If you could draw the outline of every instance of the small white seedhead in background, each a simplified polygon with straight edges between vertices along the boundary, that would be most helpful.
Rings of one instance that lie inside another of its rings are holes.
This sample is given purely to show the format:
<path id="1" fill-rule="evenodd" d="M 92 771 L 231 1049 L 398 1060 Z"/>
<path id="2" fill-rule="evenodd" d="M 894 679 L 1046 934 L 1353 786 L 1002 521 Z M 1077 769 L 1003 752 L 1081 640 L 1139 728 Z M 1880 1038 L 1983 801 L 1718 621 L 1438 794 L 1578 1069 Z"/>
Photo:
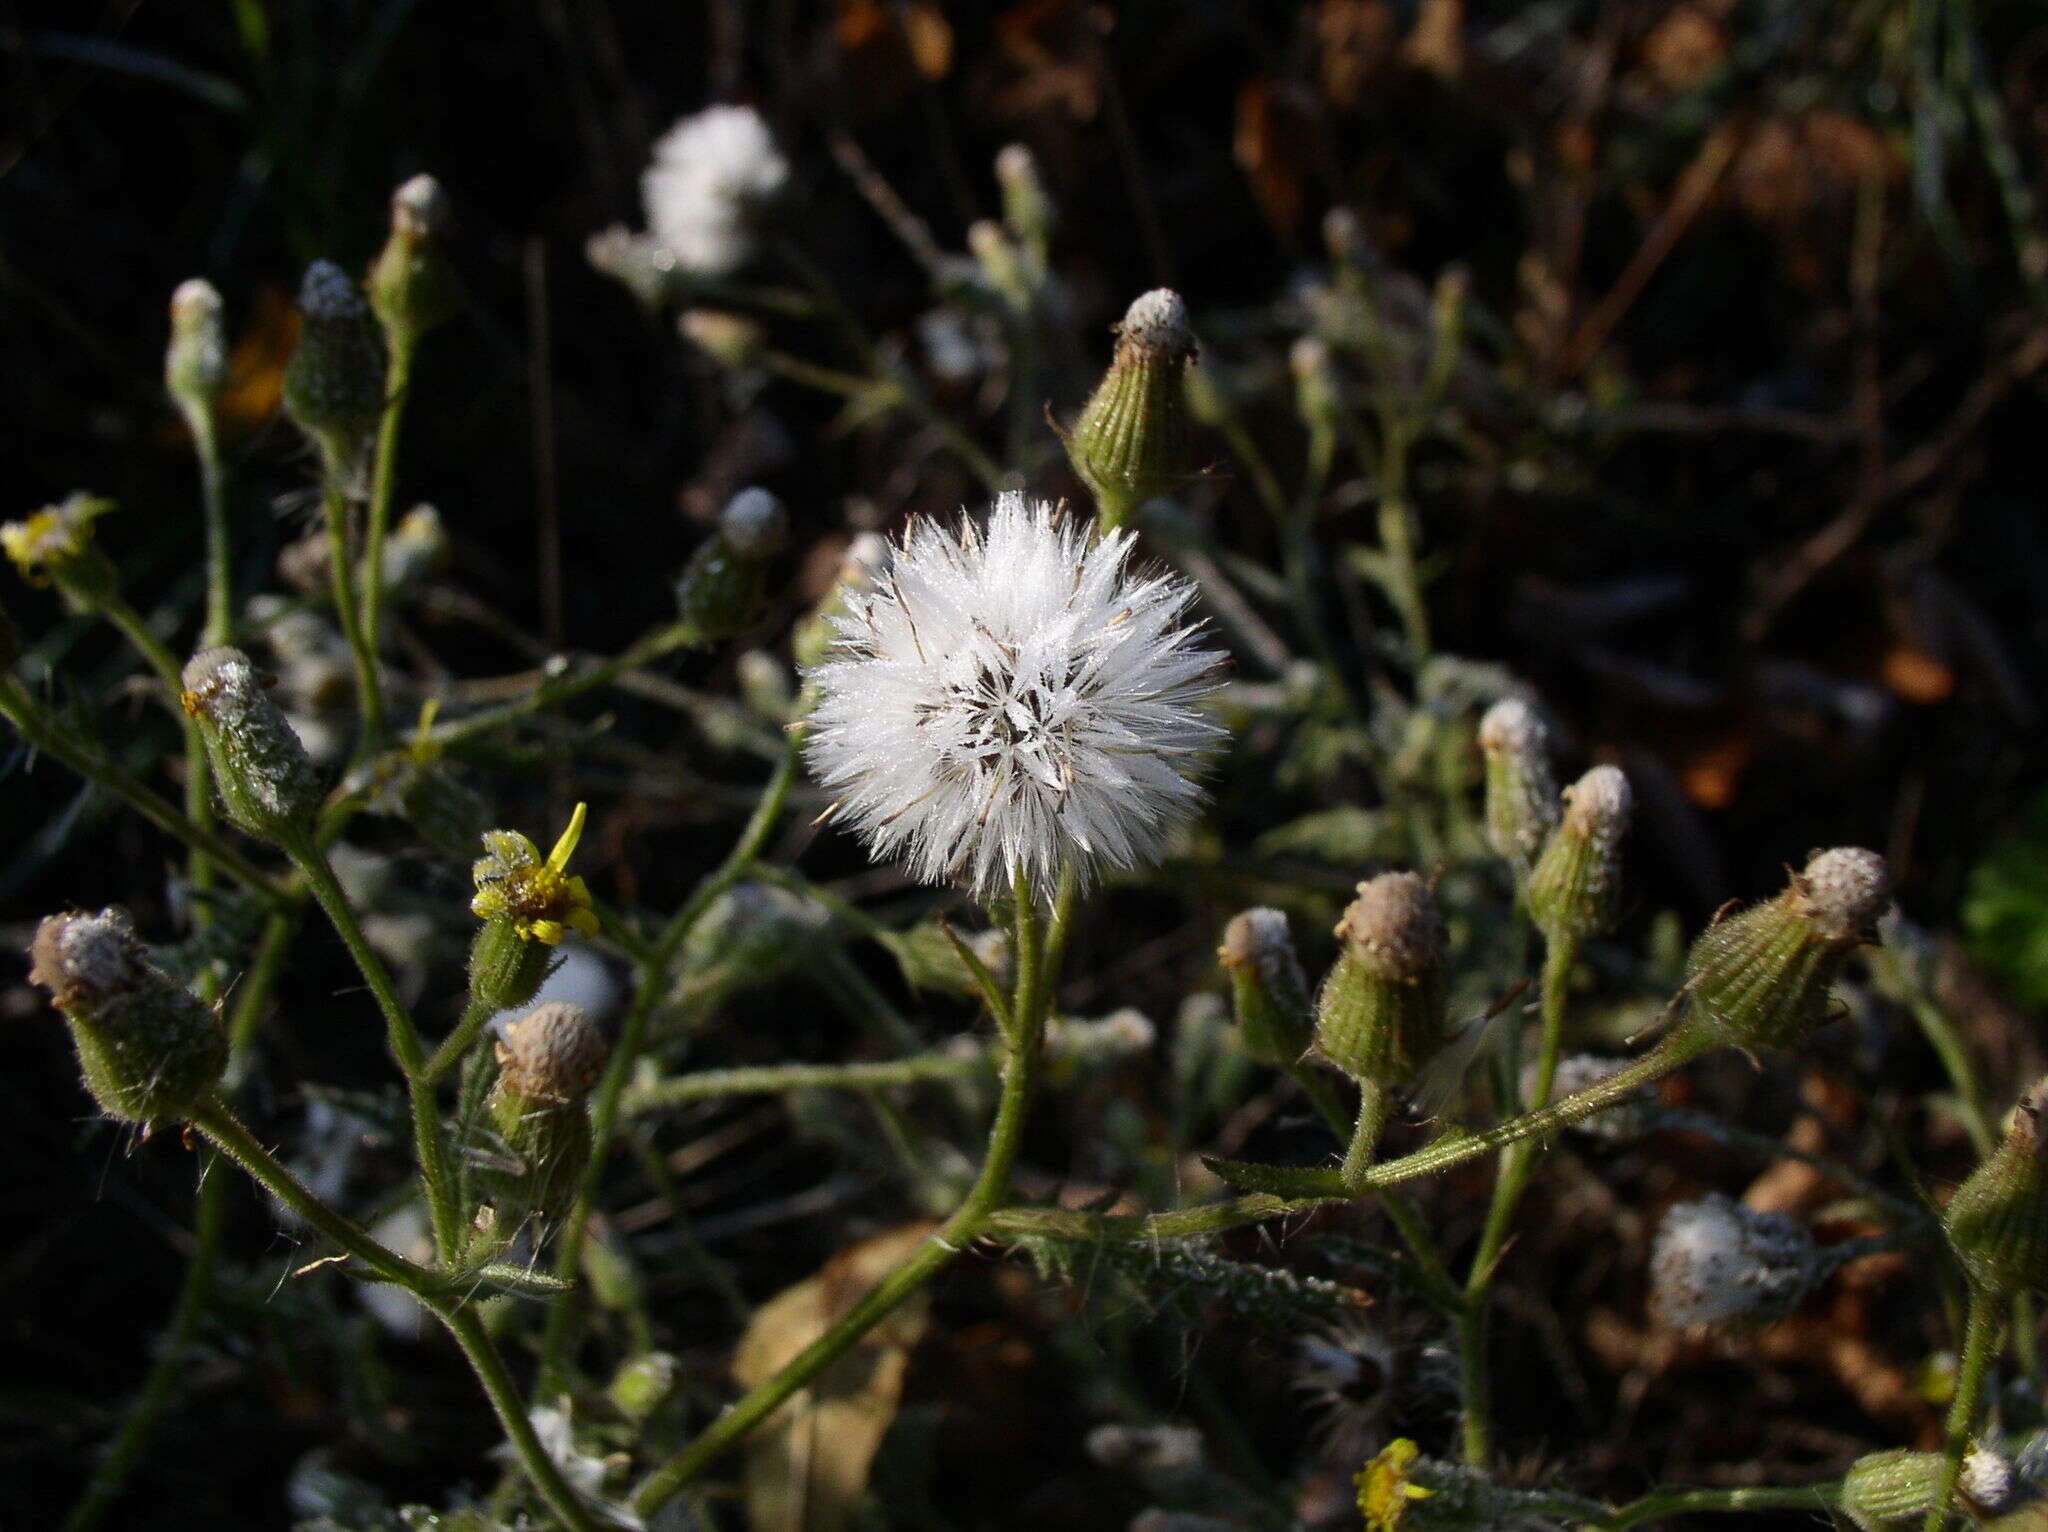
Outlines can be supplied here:
<path id="1" fill-rule="evenodd" d="M 742 266 L 752 253 L 754 225 L 762 206 L 781 192 L 789 178 L 789 166 L 757 111 L 745 105 L 718 105 L 677 121 L 655 146 L 653 159 L 641 181 L 650 238 L 680 270 L 707 277 L 723 277 Z"/>
<path id="2" fill-rule="evenodd" d="M 921 882 L 961 882 L 985 898 L 1006 895 L 1020 875 L 1047 899 L 1068 864 L 1084 883 L 1099 867 L 1130 867 L 1151 860 L 1202 801 L 1196 777 L 1223 737 L 1199 706 L 1216 685 L 1220 658 L 1184 620 L 1194 589 L 1173 575 L 1134 573 L 1129 534 L 1102 535 L 1012 491 L 1001 496 L 985 522 L 914 524 L 871 591 L 848 590 L 825 660 L 808 671 L 819 697 L 805 745 L 811 768 L 877 857 L 901 858 Z"/>
<path id="3" fill-rule="evenodd" d="M 1789 1312 L 1814 1284 L 1820 1273 L 1819 1253 L 1808 1228 L 1784 1214 L 1758 1212 L 1717 1192 L 1701 1200 L 1674 1205 L 1666 1214 L 1656 1237 L 1651 1264 L 1653 1310 L 1664 1323 L 1683 1328 L 1763 1322 Z"/>

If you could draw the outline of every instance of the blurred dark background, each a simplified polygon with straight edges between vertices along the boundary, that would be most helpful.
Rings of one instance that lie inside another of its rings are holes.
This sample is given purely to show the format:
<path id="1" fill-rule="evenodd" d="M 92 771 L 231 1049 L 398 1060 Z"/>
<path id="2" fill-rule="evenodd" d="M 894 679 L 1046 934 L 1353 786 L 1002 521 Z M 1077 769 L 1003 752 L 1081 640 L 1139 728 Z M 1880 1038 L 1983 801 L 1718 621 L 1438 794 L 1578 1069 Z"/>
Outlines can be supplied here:
<path id="1" fill-rule="evenodd" d="M 423 355 L 401 493 L 441 508 L 464 583 L 546 643 L 612 651 L 670 613 L 666 583 L 730 488 L 760 478 L 790 503 L 802 544 L 973 500 L 976 486 L 941 456 L 906 471 L 901 427 L 829 432 L 831 405 L 779 383 L 747 402 L 582 255 L 591 232 L 638 216 L 638 174 L 671 119 L 719 99 L 757 104 L 793 162 L 799 235 L 875 334 L 902 331 L 930 302 L 928 279 L 845 174 L 851 144 L 949 251 L 997 204 L 989 163 L 1004 143 L 1030 144 L 1061 214 L 1053 257 L 1074 304 L 1076 349 L 1048 371 L 1054 408 L 1075 407 L 1131 294 L 1167 282 L 1186 293 L 1211 360 L 1242 375 L 1248 420 L 1277 463 L 1300 454 L 1285 378 L 1290 292 L 1324 257 L 1323 214 L 1352 208 L 1386 268 L 1428 285 L 1454 264 L 1469 273 L 1482 378 L 1468 403 L 1472 451 L 1417 468 L 1439 645 L 1528 676 L 1569 729 L 1575 756 L 1622 759 L 1644 793 L 1643 905 L 1699 919 L 1820 845 L 1859 840 L 1894 856 L 1910 913 L 1963 937 L 2006 1000 L 2047 1001 L 2048 837 L 2038 725 L 2048 666 L 2048 532 L 2039 509 L 2048 295 L 2048 22 L 2037 7 L 1940 0 L 1548 0 L 934 4 L 509 0 L 0 5 L 0 390 L 9 516 L 84 487 L 121 503 L 102 531 L 146 612 L 196 607 L 198 529 L 190 454 L 159 385 L 168 293 L 193 274 L 222 288 L 238 350 L 231 447 L 242 568 L 263 570 L 304 518 L 311 465 L 274 406 L 298 271 L 321 255 L 359 270 L 382 241 L 389 190 L 424 169 L 455 199 L 464 313 Z M 13 975 L 0 975 L 13 1063 L 0 1078 L 15 1145 L 3 1193 L 0 1505 L 30 1527 L 104 1432 L 175 1284 L 185 1163 L 87 1125 L 60 1046 Z M 162 919 L 164 846 L 11 749 L 1 750 L 0 921 L 11 940 L 50 907 L 118 899 Z M 266 1410 L 244 1389 L 194 1437 L 168 1427 L 152 1527 L 221 1525 L 167 1506 L 271 1507 L 282 1464 L 379 1400 L 299 1397 L 282 1369 Z M 687 811 L 633 822 L 592 851 L 591 869 L 657 906 L 701 866 L 714 842 Z M 3 600 L 82 690 L 104 698 L 129 667 L 113 644 L 8 576 Z M 1202 493 L 1219 542 L 1265 552 L 1273 531 L 1228 472 Z M 274 1350 L 289 1331 L 290 1287 L 263 1314 L 220 1312 L 215 1343 Z M 461 673 L 509 668 L 474 632 L 427 633 L 437 659 Z M 831 564 L 793 563 L 768 631 L 807 604 Z M 1368 537 L 1369 511 L 1331 503 L 1321 520 L 1328 544 Z M 170 730 L 134 704 L 135 751 L 170 748 Z M 541 558 L 541 505 L 558 501 L 562 563 Z M 725 679 L 717 657 L 691 662 L 693 682 Z"/>

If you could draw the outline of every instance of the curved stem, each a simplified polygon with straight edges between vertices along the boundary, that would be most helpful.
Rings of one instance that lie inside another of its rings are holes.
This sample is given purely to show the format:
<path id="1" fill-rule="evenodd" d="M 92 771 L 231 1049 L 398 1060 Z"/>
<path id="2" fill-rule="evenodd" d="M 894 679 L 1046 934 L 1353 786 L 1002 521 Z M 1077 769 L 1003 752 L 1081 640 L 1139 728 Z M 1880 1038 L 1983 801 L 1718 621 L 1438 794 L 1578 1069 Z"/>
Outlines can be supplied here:
<path id="1" fill-rule="evenodd" d="M 599 1532 L 600 1523 L 566 1479 L 535 1433 L 528 1410 L 498 1351 L 473 1310 L 440 1300 L 428 1304 L 454 1337 L 487 1394 L 509 1442 L 535 1489 L 571 1532 Z"/>
<path id="2" fill-rule="evenodd" d="M 254 1137 L 216 1093 L 191 1111 L 189 1121 L 233 1161 L 338 1248 L 358 1258 L 385 1279 L 418 1293 L 436 1281 L 434 1274 L 384 1247 L 359 1225 L 328 1207 Z"/>
<path id="3" fill-rule="evenodd" d="M 323 852 L 309 836 L 300 835 L 284 847 L 343 941 L 374 996 L 386 1024 L 387 1044 L 409 1087 L 416 1155 L 439 1254 L 445 1260 L 455 1260 L 462 1247 L 462 1231 L 435 1100 L 434 1086 L 420 1037 L 382 962 L 369 943 Z"/>
<path id="4" fill-rule="evenodd" d="M 791 731 L 783 759 L 726 860 L 701 883 L 660 934 L 648 959 L 591 1105 L 591 1149 L 579 1181 L 576 1199 L 557 1236 L 554 1271 L 564 1281 L 574 1281 L 580 1268 L 587 1225 L 594 1209 L 625 1089 L 645 1043 L 652 1018 L 667 990 L 674 961 L 688 935 L 716 899 L 741 879 L 760 854 L 780 818 L 801 762 L 801 729 Z M 566 1293 L 551 1306 L 541 1348 L 540 1391 L 545 1394 L 558 1390 L 576 1312 L 573 1293 Z"/>
<path id="5" fill-rule="evenodd" d="M 1524 1139 L 1503 1152 L 1485 1224 L 1470 1266 L 1459 1323 L 1459 1360 L 1463 1397 L 1463 1452 L 1469 1466 L 1484 1468 L 1490 1460 L 1490 1377 L 1486 1352 L 1493 1281 L 1512 1226 L 1514 1211 L 1533 1171 L 1536 1143 Z M 1547 947 L 1541 982 L 1541 1038 L 1536 1082 L 1528 1106 L 1539 1111 L 1550 1104 L 1560 1053 L 1569 977 L 1577 957 L 1577 942 L 1554 938 Z"/>
<path id="6" fill-rule="evenodd" d="M 1030 889 L 1019 886 L 1016 913 L 1017 976 L 1012 1008 L 1016 1026 L 1007 1044 L 1001 1096 L 982 1169 L 965 1200 L 907 1262 L 866 1293 L 845 1315 L 780 1371 L 745 1394 L 682 1451 L 649 1476 L 631 1498 L 631 1509 L 643 1516 L 651 1515 L 793 1395 L 848 1350 L 978 1237 L 1006 1199 L 1041 1061 L 1046 1002 L 1051 985 L 1044 958 L 1063 941 L 1064 931 L 1055 931 L 1049 943 Z"/>
<path id="7" fill-rule="evenodd" d="M 367 583 L 362 596 L 362 627 L 365 646 L 373 658 L 378 652 L 383 597 L 385 592 L 383 553 L 393 499 L 397 447 L 407 398 L 415 346 L 409 327 L 386 332 L 391 337 L 387 379 L 388 392 L 376 442 L 366 526 L 363 577 Z"/>
<path id="8" fill-rule="evenodd" d="M 1964 1341 L 1956 1377 L 1955 1390 L 1945 1427 L 1943 1471 L 1934 1502 L 1923 1521 L 1922 1532 L 1940 1532 L 1945 1525 L 1975 1426 L 1978 1402 L 1997 1346 L 2001 1306 L 1999 1298 L 1973 1283 L 1969 1292 Z"/>
<path id="9" fill-rule="evenodd" d="M 343 485 L 343 468 L 333 451 L 322 447 L 324 514 L 329 534 L 330 583 L 337 619 L 354 659 L 365 730 L 371 742 L 381 742 L 387 729 L 376 653 L 367 644 L 355 593 L 348 527 L 348 500 Z"/>
<path id="10" fill-rule="evenodd" d="M 202 1165 L 196 1199 L 193 1247 L 172 1317 L 157 1341 L 157 1354 L 122 1423 L 78 1502 L 63 1524 L 63 1532 L 87 1532 L 99 1526 L 116 1503 L 180 1381 L 190 1371 L 187 1351 L 210 1296 L 225 1217 L 227 1177 L 214 1165 Z"/>
<path id="11" fill-rule="evenodd" d="M 1357 1114 L 1349 1138 L 1340 1173 L 1346 1186 L 1363 1186 L 1363 1179 L 1371 1163 L 1381 1134 L 1392 1113 L 1394 1098 L 1391 1091 L 1371 1081 L 1361 1081 Z"/>
<path id="12" fill-rule="evenodd" d="M 0 673 L 0 711 L 26 742 L 62 763 L 80 777 L 122 800 L 142 817 L 193 850 L 202 851 L 217 866 L 275 907 L 285 899 L 276 883 L 212 830 L 195 823 L 170 803 L 98 751 L 81 745 L 47 714 L 21 684 L 12 677 Z"/>

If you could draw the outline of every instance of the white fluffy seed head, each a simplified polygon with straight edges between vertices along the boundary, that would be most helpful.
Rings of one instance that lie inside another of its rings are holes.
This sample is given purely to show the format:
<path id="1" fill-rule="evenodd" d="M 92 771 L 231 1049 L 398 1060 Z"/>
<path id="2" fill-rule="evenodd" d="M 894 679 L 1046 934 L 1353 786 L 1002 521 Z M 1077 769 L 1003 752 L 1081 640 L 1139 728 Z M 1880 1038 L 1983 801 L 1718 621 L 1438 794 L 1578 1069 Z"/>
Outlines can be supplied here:
<path id="1" fill-rule="evenodd" d="M 1957 1484 L 1958 1491 L 1980 1512 L 1996 1513 L 2005 1509 L 2014 1496 L 2016 1482 L 2014 1464 L 1998 1452 L 1981 1447 L 1969 1453 L 1964 1462 Z"/>
<path id="2" fill-rule="evenodd" d="M 776 196 L 788 182 L 789 167 L 760 116 L 752 107 L 720 104 L 680 120 L 656 143 L 653 159 L 642 179 L 642 191 L 650 236 L 677 268 L 706 277 L 726 276 L 745 262 L 752 250 L 752 222 L 761 205 Z"/>
<path id="3" fill-rule="evenodd" d="M 1491 754 L 1521 757 L 1547 756 L 1549 741 L 1548 729 L 1532 706 L 1524 698 L 1510 696 L 1494 704 L 1481 717 L 1477 736 L 1482 749 Z"/>
<path id="4" fill-rule="evenodd" d="M 1888 863 L 1882 855 L 1859 847 L 1839 847 L 1815 853 L 1793 885 L 1804 913 L 1831 939 L 1844 942 L 1864 940 L 1891 901 L 1892 886 Z"/>
<path id="5" fill-rule="evenodd" d="M 298 306 L 309 321 L 356 320 L 367 313 L 367 305 L 355 283 L 344 270 L 332 261 L 319 259 L 312 262 L 305 271 L 298 297 Z"/>
<path id="6" fill-rule="evenodd" d="M 1566 790 L 1564 796 L 1563 823 L 1570 832 L 1594 846 L 1608 850 L 1618 843 L 1627 830 L 1632 811 L 1633 795 L 1626 777 L 1619 768 L 1609 765 L 1593 767 Z"/>
<path id="7" fill-rule="evenodd" d="M 1653 1309 L 1666 1324 L 1681 1328 L 1757 1322 L 1784 1314 L 1806 1293 L 1818 1274 L 1818 1253 L 1809 1230 L 1784 1214 L 1757 1212 L 1719 1193 L 1697 1201 L 1674 1205 L 1666 1214 L 1655 1239 L 1651 1264 Z"/>
<path id="8" fill-rule="evenodd" d="M 1220 657 L 1185 620 L 1194 589 L 1176 576 L 1132 571 L 1130 533 L 1092 534 L 1048 504 L 1009 491 L 983 522 L 913 524 L 872 591 L 848 590 L 826 658 L 807 672 L 819 695 L 805 743 L 810 767 L 878 858 L 901 858 L 920 881 L 963 883 L 985 898 L 1008 894 L 1018 877 L 1049 899 L 1064 865 L 1085 883 L 1100 867 L 1130 867 L 1156 858 L 1170 832 L 1200 806 L 1198 774 L 1223 737 L 1199 706 L 1216 685 Z"/>
<path id="9" fill-rule="evenodd" d="M 1144 293 L 1132 302 L 1117 329 L 1122 344 L 1177 358 L 1191 358 L 1196 349 L 1185 302 L 1175 290 L 1159 288 Z"/>
<path id="10" fill-rule="evenodd" d="M 780 551 L 787 543 L 789 531 L 788 515 L 780 500 L 765 488 L 754 486 L 739 490 L 720 513 L 719 527 L 724 540 L 734 551 L 747 558 L 767 558 Z"/>

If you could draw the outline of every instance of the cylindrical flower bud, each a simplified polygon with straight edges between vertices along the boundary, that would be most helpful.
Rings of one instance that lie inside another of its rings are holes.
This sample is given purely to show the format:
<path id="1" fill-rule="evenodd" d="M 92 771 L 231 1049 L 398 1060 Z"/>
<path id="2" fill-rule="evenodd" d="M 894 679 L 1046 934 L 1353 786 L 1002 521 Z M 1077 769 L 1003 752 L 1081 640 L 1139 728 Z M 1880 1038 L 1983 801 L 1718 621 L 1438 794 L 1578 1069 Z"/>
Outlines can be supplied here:
<path id="1" fill-rule="evenodd" d="M 47 917 L 39 926 L 30 949 L 30 980 L 50 990 L 53 1005 L 66 1016 L 87 1088 L 104 1111 L 117 1119 L 144 1123 L 183 1117 L 218 1082 L 226 1063 L 227 1045 L 217 1014 L 150 962 L 124 912 L 109 908 L 96 915 L 68 914 Z"/>
<path id="2" fill-rule="evenodd" d="M 1682 1328 L 1756 1324 L 1784 1316 L 1809 1292 L 1821 1273 L 1818 1249 L 1808 1228 L 1782 1213 L 1760 1213 L 1717 1192 L 1702 1200 L 1674 1205 L 1666 1214 L 1655 1239 L 1651 1263 L 1652 1309 L 1663 1323 Z"/>
<path id="3" fill-rule="evenodd" d="M 1872 938 L 1874 925 L 1891 901 L 1890 869 L 1880 854 L 1858 848 L 1838 848 L 1817 853 L 1779 896 L 1710 926 L 1694 941 L 1687 962 L 1685 1026 L 1705 1028 L 1714 1043 L 1743 1047 L 1792 1047 L 1828 1019 L 1830 990 L 1851 950 Z"/>
<path id="4" fill-rule="evenodd" d="M 1288 1067 L 1299 1061 L 1313 1043 L 1315 1016 L 1308 985 L 1292 941 L 1285 913 L 1263 906 L 1241 912 L 1227 923 L 1218 956 L 1230 979 L 1235 1016 L 1244 1053 L 1255 1061 L 1274 1067 Z"/>
<path id="5" fill-rule="evenodd" d="M 297 734 L 266 690 L 249 657 L 237 648 L 218 647 L 196 653 L 184 668 L 182 702 L 185 713 L 199 722 L 219 794 L 228 817 L 250 833 L 281 843 L 303 833 L 310 825 L 323 795 L 317 775 Z"/>
<path id="6" fill-rule="evenodd" d="M 165 356 L 165 387 L 197 434 L 210 419 L 226 379 L 227 355 L 221 295 L 208 281 L 194 277 L 178 286 L 170 301 L 170 337 Z"/>
<path id="7" fill-rule="evenodd" d="M 698 546 L 677 582 L 677 600 L 682 617 L 706 638 L 726 637 L 744 627 L 754 616 L 762 597 L 768 563 L 788 543 L 788 514 L 772 492 L 752 486 L 737 493 L 720 514 L 717 532 Z"/>
<path id="8" fill-rule="evenodd" d="M 1492 849 L 1524 875 L 1532 868 L 1559 816 L 1558 791 L 1551 763 L 1549 731 L 1534 708 L 1521 698 L 1510 697 L 1494 704 L 1480 719 L 1477 736 L 1485 761 L 1485 824 Z"/>
<path id="9" fill-rule="evenodd" d="M 1611 765 L 1592 768 L 1564 792 L 1562 817 L 1549 835 L 1528 880 L 1526 903 L 1535 922 L 1550 941 L 1579 940 L 1608 931 L 1618 915 L 1621 883 L 1621 845 L 1632 812 L 1632 793 L 1624 774 Z"/>
<path id="10" fill-rule="evenodd" d="M 1334 433 L 1341 413 L 1341 393 L 1334 361 L 1328 345 L 1319 337 L 1310 335 L 1298 338 L 1289 349 L 1289 363 L 1295 382 L 1297 411 L 1303 422 L 1312 432 Z"/>
<path id="11" fill-rule="evenodd" d="M 995 158 L 995 173 L 1000 189 L 1005 224 L 1041 269 L 1046 263 L 1056 211 L 1039 175 L 1036 161 L 1029 147 L 1017 142 L 1005 146 Z"/>
<path id="12" fill-rule="evenodd" d="M 1065 440 L 1074 469 L 1094 494 L 1105 530 L 1120 526 L 1145 502 L 1191 477 L 1185 374 L 1197 351 L 1184 302 L 1176 292 L 1162 287 L 1140 296 L 1130 306 L 1120 326 L 1112 364 Z"/>
<path id="13" fill-rule="evenodd" d="M 1882 1532 L 1909 1520 L 1917 1521 L 1935 1506 L 1945 1475 L 1945 1456 L 1939 1452 L 1896 1449 L 1867 1455 L 1856 1460 L 1844 1475 L 1836 1504 L 1854 1525 L 1866 1532 Z M 1999 1515 L 2016 1504 L 2019 1488 L 2012 1463 L 1997 1452 L 1978 1447 L 1967 1455 L 1955 1489 L 1976 1519 Z"/>
<path id="14" fill-rule="evenodd" d="M 308 267 L 297 299 L 303 321 L 298 342 L 283 375 L 282 396 L 286 414 L 333 459 L 348 460 L 375 428 L 385 402 L 385 361 L 368 306 L 352 280 L 334 263 L 320 259 Z"/>
<path id="15" fill-rule="evenodd" d="M 2048 1287 L 2048 1162 L 2048 1146 L 2039 1117 L 2048 1106 L 2048 1080 L 2037 1083 L 2016 1109 L 2004 1139 L 1953 1195 L 1944 1212 L 1944 1226 L 1960 1263 L 1976 1287 L 2002 1298 L 2027 1290 Z"/>
<path id="16" fill-rule="evenodd" d="M 488 1115 L 507 1157 L 487 1177 L 497 1199 L 551 1218 L 566 1212 L 589 1154 L 591 1138 L 586 1100 L 602 1073 L 607 1049 L 596 1027 L 579 1004 L 559 1002 L 542 1005 L 506 1028 L 494 1051 L 500 1072 L 488 1102 Z"/>
<path id="17" fill-rule="evenodd" d="M 1424 880 L 1410 872 L 1391 872 L 1357 885 L 1357 896 L 1335 928 L 1343 949 L 1325 980 L 1319 999 L 1315 1035 L 1316 1051 L 1352 1079 L 1388 1088 L 1405 1084 L 1446 1043 L 1445 929 L 1433 895 Z"/>
<path id="18" fill-rule="evenodd" d="M 410 350 L 429 331 L 451 317 L 456 305 L 455 282 L 444 251 L 451 218 L 448 198 L 435 177 L 422 174 L 407 181 L 392 194 L 389 238 L 370 268 L 367 284 L 369 301 L 394 352 Z"/>
<path id="19" fill-rule="evenodd" d="M 1028 308 L 1032 300 L 1032 283 L 1023 254 L 1002 225 L 992 220 L 982 219 L 972 224 L 967 231 L 967 244 L 988 290 L 998 295 L 1012 309 L 1020 312 Z"/>

